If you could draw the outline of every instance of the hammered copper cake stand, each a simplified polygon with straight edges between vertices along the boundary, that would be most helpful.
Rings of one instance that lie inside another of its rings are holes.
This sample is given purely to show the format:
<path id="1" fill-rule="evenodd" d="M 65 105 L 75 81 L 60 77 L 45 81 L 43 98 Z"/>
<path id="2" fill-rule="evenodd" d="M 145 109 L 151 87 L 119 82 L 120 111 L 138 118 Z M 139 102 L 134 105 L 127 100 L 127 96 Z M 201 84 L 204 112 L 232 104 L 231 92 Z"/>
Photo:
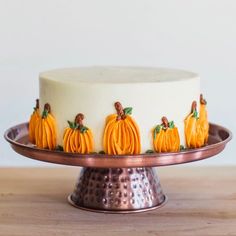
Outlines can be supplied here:
<path id="1" fill-rule="evenodd" d="M 163 193 L 158 176 L 154 167 L 172 165 L 196 161 L 208 158 L 221 152 L 232 137 L 231 132 L 227 129 L 218 125 L 210 124 L 209 143 L 206 147 L 173 153 L 157 153 L 134 155 L 122 155 L 88 154 L 81 154 L 67 153 L 60 151 L 51 151 L 37 148 L 28 142 L 28 123 L 24 123 L 8 129 L 5 133 L 5 137 L 15 151 L 23 156 L 42 161 L 66 165 L 79 166 L 83 167 L 73 193 L 67 198 L 70 204 L 81 209 L 97 212 L 120 213 L 127 213 L 140 212 L 155 209 L 162 206 L 166 203 L 167 198 Z"/>

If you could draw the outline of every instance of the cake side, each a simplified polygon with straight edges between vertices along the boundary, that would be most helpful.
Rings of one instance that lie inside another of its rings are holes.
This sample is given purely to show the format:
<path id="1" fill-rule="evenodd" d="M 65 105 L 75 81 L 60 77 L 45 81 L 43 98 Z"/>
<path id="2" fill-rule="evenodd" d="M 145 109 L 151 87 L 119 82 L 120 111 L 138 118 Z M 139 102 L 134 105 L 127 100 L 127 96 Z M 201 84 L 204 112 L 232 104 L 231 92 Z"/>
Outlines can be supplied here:
<path id="1" fill-rule="evenodd" d="M 92 74 L 88 67 L 86 70 L 90 71 L 89 79 L 85 80 L 79 76 L 77 80 L 75 73 L 80 74 L 80 69 L 72 69 L 72 73 L 69 68 L 67 72 L 57 78 L 57 74 L 61 74 L 60 71 L 51 73 L 47 72 L 40 75 L 40 110 L 42 110 L 45 103 L 49 103 L 51 107 L 51 111 L 56 120 L 58 132 L 58 144 L 62 146 L 63 132 L 68 125 L 66 121 L 71 120 L 80 112 L 84 114 L 86 119 L 86 124 L 92 130 L 94 138 L 94 147 L 96 152 L 103 150 L 103 136 L 106 117 L 111 114 L 116 112 L 114 108 L 114 103 L 118 101 L 125 107 L 132 107 L 133 111 L 132 116 L 138 124 L 140 131 L 142 152 L 153 149 L 152 132 L 154 127 L 161 122 L 161 118 L 165 116 L 171 121 L 173 120 L 179 131 L 181 144 L 185 146 L 184 124 L 184 120 L 191 110 L 191 105 L 194 100 L 198 102 L 200 93 L 200 78 L 194 73 L 175 70 L 161 69 L 128 69 L 129 72 L 125 73 L 126 68 L 122 69 L 119 67 L 118 72 L 114 69 L 107 74 L 112 78 L 110 83 L 108 77 L 102 78 L 97 66 L 95 72 L 92 68 Z M 170 75 L 172 72 L 176 75 L 171 79 Z M 124 81 L 119 79 L 122 73 Z M 102 74 L 104 74 L 104 68 L 102 68 Z M 99 75 L 96 80 L 96 73 Z"/>

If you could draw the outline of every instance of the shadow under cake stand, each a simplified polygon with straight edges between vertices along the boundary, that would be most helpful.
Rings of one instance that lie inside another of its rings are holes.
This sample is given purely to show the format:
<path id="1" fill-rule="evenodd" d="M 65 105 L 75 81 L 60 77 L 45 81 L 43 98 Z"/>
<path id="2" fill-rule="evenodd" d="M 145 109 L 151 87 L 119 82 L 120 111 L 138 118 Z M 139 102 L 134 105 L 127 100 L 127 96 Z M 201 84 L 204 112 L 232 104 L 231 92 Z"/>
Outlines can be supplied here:
<path id="1" fill-rule="evenodd" d="M 146 211 L 158 208 L 164 205 L 167 201 L 167 197 L 163 192 L 156 171 L 154 167 L 174 165 L 196 161 L 211 157 L 221 152 L 232 137 L 231 131 L 221 126 L 214 124 L 210 124 L 209 139 L 208 145 L 201 148 L 170 153 L 155 153 L 135 155 L 117 155 L 95 154 L 84 154 L 68 153 L 61 151 L 53 151 L 37 148 L 28 141 L 28 123 L 24 123 L 15 126 L 9 129 L 5 133 L 5 139 L 10 143 L 12 148 L 18 153 L 24 156 L 34 159 L 47 162 L 75 166 L 79 166 L 83 167 L 73 193 L 68 198 L 69 203 L 78 208 L 96 212 L 121 213 L 130 213 Z"/>

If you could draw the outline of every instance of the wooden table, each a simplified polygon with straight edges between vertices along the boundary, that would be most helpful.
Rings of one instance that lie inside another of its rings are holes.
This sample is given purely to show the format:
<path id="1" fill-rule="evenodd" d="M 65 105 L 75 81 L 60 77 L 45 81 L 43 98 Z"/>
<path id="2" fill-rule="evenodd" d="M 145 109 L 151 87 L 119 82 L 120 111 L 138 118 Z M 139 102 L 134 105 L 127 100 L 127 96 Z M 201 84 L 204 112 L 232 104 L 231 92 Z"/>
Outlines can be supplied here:
<path id="1" fill-rule="evenodd" d="M 103 236 L 124 235 L 134 236 L 155 235 L 172 235 L 170 236 L 200 235 L 204 236 L 209 235 L 219 236 L 226 235 L 236 235 L 236 167 L 193 167 L 189 167 L 173 167 L 159 168 L 159 174 L 164 191 L 169 196 L 169 201 L 167 205 L 160 209 L 148 212 L 128 215 L 119 215 L 101 214 L 78 210 L 67 203 L 66 197 L 73 189 L 78 172 L 78 168 L 66 167 L 68 168 L 60 168 L 0 169 L 0 236 L 12 236 L 19 235 L 26 236 L 43 235 L 47 236 L 62 235 L 78 235 L 83 236 L 90 235 Z"/>

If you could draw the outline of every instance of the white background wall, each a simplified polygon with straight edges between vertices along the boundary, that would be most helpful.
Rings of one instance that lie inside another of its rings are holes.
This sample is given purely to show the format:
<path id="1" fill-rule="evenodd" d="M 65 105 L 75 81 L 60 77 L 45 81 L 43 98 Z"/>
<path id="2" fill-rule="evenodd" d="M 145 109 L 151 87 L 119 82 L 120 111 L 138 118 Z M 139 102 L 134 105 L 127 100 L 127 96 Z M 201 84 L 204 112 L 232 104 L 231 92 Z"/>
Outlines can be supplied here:
<path id="1" fill-rule="evenodd" d="M 157 0 L 59 0 L 0 0 L 0 135 L 0 166 L 33 166 L 45 164 L 24 158 L 13 152 L 2 137 L 5 129 L 11 126 L 28 120 L 36 97 L 38 97 L 38 72 L 54 68 L 90 65 L 129 65 L 156 66 L 180 68 L 197 72 L 201 75 L 202 92 L 206 95 L 208 102 L 208 108 L 211 121 L 226 126 L 236 133 L 236 108 L 235 104 L 236 96 L 236 7 L 236 0 L 180 0 L 176 1 L 170 0 L 161 1 Z M 216 158 L 196 163 L 193 165 L 211 165 L 236 164 L 236 146 L 233 139 L 225 151 Z"/>

